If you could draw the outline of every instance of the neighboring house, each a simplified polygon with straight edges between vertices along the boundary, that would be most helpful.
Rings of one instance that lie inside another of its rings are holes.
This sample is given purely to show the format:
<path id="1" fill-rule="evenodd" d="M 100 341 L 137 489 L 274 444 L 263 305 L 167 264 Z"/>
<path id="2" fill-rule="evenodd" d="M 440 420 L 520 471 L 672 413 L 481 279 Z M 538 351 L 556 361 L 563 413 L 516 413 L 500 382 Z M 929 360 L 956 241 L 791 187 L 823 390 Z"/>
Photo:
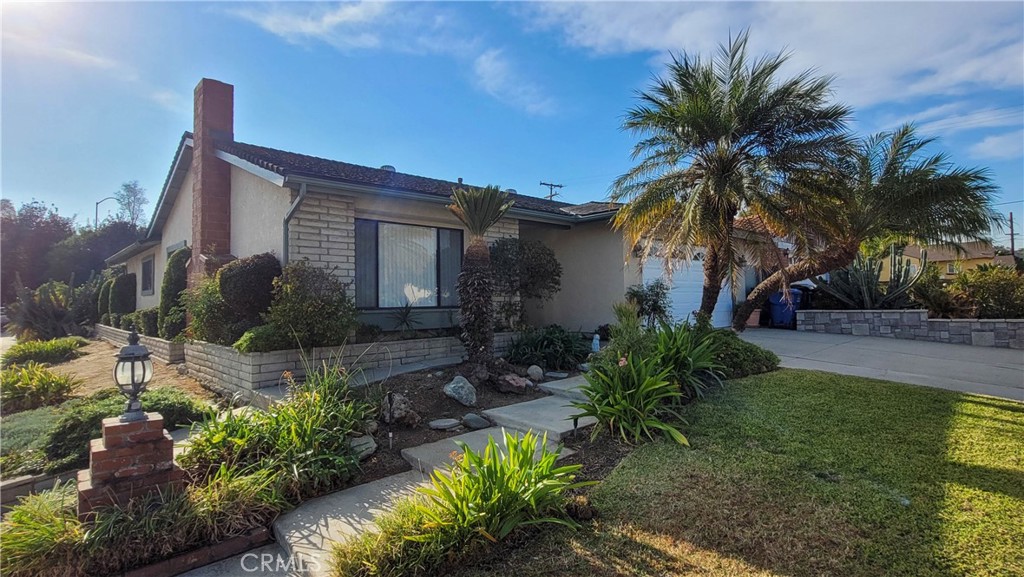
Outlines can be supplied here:
<path id="1" fill-rule="evenodd" d="M 925 253 L 927 264 L 935 264 L 942 279 L 952 280 L 961 272 L 974 269 L 983 264 L 1015 267 L 1015 262 L 1012 256 L 997 256 L 993 247 L 990 243 L 979 241 L 962 243 L 963 252 L 943 247 L 931 247 L 925 248 L 915 245 L 909 245 L 904 250 L 904 257 L 908 259 L 913 267 L 920 268 L 922 261 L 922 253 Z M 887 258 L 883 270 L 882 280 L 889 280 Z"/>
<path id="2" fill-rule="evenodd" d="M 454 182 L 400 173 L 390 166 L 367 167 L 234 141 L 233 126 L 233 86 L 205 78 L 195 87 L 195 131 L 183 133 L 145 237 L 107 259 L 107 265 L 124 264 L 137 275 L 139 309 L 158 305 L 161 279 L 169 253 L 186 245 L 194 248 L 189 270 L 189 286 L 232 259 L 271 251 L 285 263 L 303 258 L 332 269 L 350 285 L 363 322 L 393 329 L 395 309 L 409 303 L 415 308 L 422 329 L 457 325 L 456 281 L 467 240 L 461 224 L 446 208 L 453 188 L 463 185 L 461 177 Z M 554 251 L 563 268 L 562 290 L 542 306 L 527 303 L 528 319 L 536 325 L 555 323 L 587 332 L 613 320 L 611 307 L 632 284 L 660 275 L 657 262 L 650 262 L 641 270 L 631 248 L 608 223 L 618 207 L 600 201 L 577 205 L 512 193 L 514 207 L 489 233 L 489 238 L 512 237 L 541 240 Z M 675 314 L 682 318 L 700 302 L 700 289 L 689 281 L 702 278 L 699 265 L 676 272 Z M 727 324 L 731 309 L 731 290 L 724 290 L 720 324 Z"/>

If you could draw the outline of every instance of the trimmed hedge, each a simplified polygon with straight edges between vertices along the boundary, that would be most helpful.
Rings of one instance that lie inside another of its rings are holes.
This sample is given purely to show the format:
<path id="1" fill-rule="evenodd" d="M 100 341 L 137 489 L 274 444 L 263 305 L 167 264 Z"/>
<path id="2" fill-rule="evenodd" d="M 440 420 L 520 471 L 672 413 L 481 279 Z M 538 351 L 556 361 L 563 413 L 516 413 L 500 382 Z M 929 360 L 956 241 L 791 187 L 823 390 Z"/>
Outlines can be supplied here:
<path id="1" fill-rule="evenodd" d="M 222 298 L 227 306 L 242 319 L 256 319 L 270 307 L 273 297 L 273 280 L 282 274 L 281 265 L 276 256 L 270 253 L 263 253 L 235 260 L 222 267 L 219 272 L 219 290 Z"/>
<path id="2" fill-rule="evenodd" d="M 152 307 L 152 308 L 140 310 L 135 313 L 139 331 L 146 336 L 158 337 L 158 307 Z"/>
<path id="3" fill-rule="evenodd" d="M 111 287 L 113 283 L 113 279 L 108 279 L 101 284 L 101 285 L 98 297 L 98 312 L 101 323 L 106 324 L 103 320 L 110 311 L 109 308 L 109 302 Z"/>
<path id="4" fill-rule="evenodd" d="M 159 337 L 170 340 L 178 336 L 185 329 L 185 318 L 181 294 L 187 287 L 187 264 L 191 256 L 191 248 L 184 247 L 171 254 L 167 261 L 161 287 L 161 298 L 158 313 L 157 325 L 159 329 Z"/>
<path id="5" fill-rule="evenodd" d="M 727 379 L 733 379 L 777 370 L 780 360 L 773 352 L 743 340 L 734 331 L 727 329 L 713 331 L 718 345 L 717 360 L 723 366 L 722 371 Z"/>
<path id="6" fill-rule="evenodd" d="M 135 312 L 136 308 L 136 276 L 133 272 L 115 278 L 110 288 L 109 301 L 109 309 L 110 313 L 122 314 Z"/>

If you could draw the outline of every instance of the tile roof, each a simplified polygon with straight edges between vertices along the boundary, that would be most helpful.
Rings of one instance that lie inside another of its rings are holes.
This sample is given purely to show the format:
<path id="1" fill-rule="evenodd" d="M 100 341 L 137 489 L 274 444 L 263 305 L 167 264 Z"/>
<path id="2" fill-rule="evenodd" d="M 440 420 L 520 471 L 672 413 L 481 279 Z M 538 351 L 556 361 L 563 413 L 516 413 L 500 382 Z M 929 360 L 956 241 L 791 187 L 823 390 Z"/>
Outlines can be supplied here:
<path id="1" fill-rule="evenodd" d="M 960 244 L 966 252 L 959 252 L 952 249 L 940 246 L 926 247 L 928 262 L 941 262 L 976 259 L 990 259 L 995 256 L 994 247 L 989 243 L 982 241 L 973 241 Z M 913 258 L 921 258 L 922 247 L 915 245 L 908 245 L 904 250 L 904 255 Z"/>
<path id="2" fill-rule="evenodd" d="M 346 183 L 368 185 L 447 198 L 451 195 L 453 187 L 458 187 L 459 183 L 364 166 L 234 141 L 220 141 L 216 144 L 218 149 L 282 176 L 304 176 Z M 569 203 L 512 193 L 517 208 L 545 212 L 565 216 L 575 214 L 566 209 L 576 206 Z"/>

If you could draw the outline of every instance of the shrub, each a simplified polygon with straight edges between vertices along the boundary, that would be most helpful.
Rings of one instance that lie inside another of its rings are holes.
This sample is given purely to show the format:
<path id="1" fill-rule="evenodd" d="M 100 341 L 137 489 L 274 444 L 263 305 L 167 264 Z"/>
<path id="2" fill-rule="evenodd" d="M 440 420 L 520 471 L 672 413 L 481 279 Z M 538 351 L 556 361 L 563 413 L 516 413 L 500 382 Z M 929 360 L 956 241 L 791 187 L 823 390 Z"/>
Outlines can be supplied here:
<path id="1" fill-rule="evenodd" d="M 654 355 L 661 366 L 669 369 L 669 380 L 677 386 L 687 399 L 703 398 L 704 392 L 711 384 L 720 383 L 720 374 L 723 367 L 717 359 L 718 341 L 710 334 L 699 330 L 688 323 L 675 325 L 664 324 L 656 334 Z"/>
<path id="2" fill-rule="evenodd" d="M 364 420 L 372 415 L 372 408 L 352 394 L 349 387 L 350 375 L 341 366 L 325 364 L 316 369 L 308 368 L 304 383 L 288 380 L 290 395 L 286 400 L 271 405 L 268 410 L 229 414 L 220 418 L 211 414 L 205 419 L 191 439 L 188 449 L 179 458 L 180 463 L 198 477 L 203 477 L 223 464 L 232 467 L 265 469 L 278 477 L 278 487 L 292 503 L 334 489 L 350 479 L 358 468 L 358 460 L 349 447 L 347 436 L 361 430 Z"/>
<path id="3" fill-rule="evenodd" d="M 551 325 L 542 329 L 531 330 L 520 334 L 512 343 L 509 354 L 509 361 L 513 363 L 527 365 L 535 364 L 550 369 L 575 369 L 578 364 L 588 356 L 589 348 L 579 333 L 569 331 L 557 325 Z"/>
<path id="4" fill-rule="evenodd" d="M 628 288 L 626 294 L 626 299 L 636 306 L 638 315 L 643 319 L 648 327 L 654 327 L 661 323 L 671 322 L 670 305 L 668 296 L 669 286 L 660 278 L 644 285 L 634 285 Z"/>
<path id="5" fill-rule="evenodd" d="M 78 356 L 78 349 L 90 342 L 82 337 L 64 337 L 45 341 L 32 341 L 20 342 L 14 345 L 4 354 L 0 365 L 5 368 L 15 364 L 21 365 L 32 362 L 51 364 L 58 364 L 72 359 Z"/>
<path id="6" fill-rule="evenodd" d="M 57 421 L 59 408 L 51 406 L 44 406 L 39 408 L 3 415 L 2 427 L 0 427 L 0 478 L 8 479 L 23 475 L 42 473 L 45 463 L 45 456 L 42 450 L 44 437 L 49 429 Z"/>
<path id="7" fill-rule="evenodd" d="M 268 323 L 282 329 L 282 333 L 294 335 L 290 342 L 297 343 L 301 348 L 332 346 L 342 344 L 356 325 L 356 312 L 354 300 L 347 292 L 347 285 L 338 279 L 331 271 L 316 267 L 304 260 L 287 265 L 274 283 L 274 299 L 266 318 Z"/>
<path id="8" fill-rule="evenodd" d="M 976 319 L 1015 319 L 1024 318 L 1024 277 L 1009 267 L 996 266 L 983 269 L 970 270 L 959 274 L 950 287 L 954 295 L 960 294 L 974 310 Z"/>
<path id="9" fill-rule="evenodd" d="M 72 569 L 77 551 L 84 539 L 86 529 L 76 517 L 77 498 L 75 482 L 69 481 L 63 485 L 57 484 L 53 490 L 26 496 L 5 515 L 0 527 L 0 562 L 6 575 L 13 577 L 28 576 L 52 577 L 65 576 L 73 577 L 86 574 L 82 568 Z"/>
<path id="10" fill-rule="evenodd" d="M 654 353 L 654 334 L 643 326 L 638 315 L 636 304 L 627 301 L 614 304 L 613 309 L 617 322 L 609 326 L 610 342 L 599 353 L 595 354 L 591 360 L 591 367 L 603 367 L 607 369 L 617 365 L 620 359 L 633 355 L 646 358 Z"/>
<path id="11" fill-rule="evenodd" d="M 123 412 L 125 400 L 114 388 L 85 398 L 68 401 L 64 406 L 65 410 L 45 439 L 44 448 L 48 462 L 47 471 L 56 472 L 88 466 L 89 440 L 101 436 L 101 423 L 104 418 L 118 416 Z M 144 409 L 148 412 L 159 412 L 164 418 L 165 427 L 170 430 L 201 420 L 207 412 L 206 407 L 183 392 L 169 387 L 161 387 L 145 392 L 141 397 Z"/>
<path id="12" fill-rule="evenodd" d="M 101 325 L 102 324 L 106 326 L 114 326 L 110 324 L 110 315 L 109 313 L 105 313 L 100 317 L 99 321 Z"/>
<path id="13" fill-rule="evenodd" d="M 21 340 L 45 340 L 80 334 L 82 330 L 75 322 L 72 312 L 74 290 L 62 282 L 51 281 L 40 286 L 34 291 L 23 287 L 17 290 L 17 299 L 8 307 L 9 329 Z"/>
<path id="14" fill-rule="evenodd" d="M 726 379 L 731 379 L 778 370 L 779 358 L 772 352 L 752 343 L 745 341 L 729 329 L 721 329 L 710 332 L 717 345 L 716 358 Z"/>
<path id="15" fill-rule="evenodd" d="M 531 299 L 543 301 L 551 298 L 560 290 L 562 267 L 552 250 L 540 241 L 511 238 L 502 238 L 495 241 L 490 247 L 490 257 L 496 289 L 503 294 L 517 298 L 501 303 L 499 310 L 508 326 L 515 326 L 522 323 L 522 300 Z"/>
<path id="16" fill-rule="evenodd" d="M 273 295 L 273 280 L 282 274 L 280 262 L 272 253 L 263 253 L 235 260 L 222 267 L 218 273 L 220 294 L 226 305 L 241 319 L 251 319 L 255 322 L 259 322 L 259 317 L 270 307 Z"/>
<path id="17" fill-rule="evenodd" d="M 138 330 L 140 329 L 137 314 L 135 313 L 127 313 L 120 316 L 118 327 L 122 330 L 130 330 L 134 327 Z"/>
<path id="18" fill-rule="evenodd" d="M 644 440 L 653 440 L 655 433 L 659 432 L 680 444 L 689 444 L 682 433 L 667 420 L 683 421 L 675 410 L 682 398 L 682 393 L 670 380 L 671 369 L 660 365 L 660 359 L 655 357 L 643 358 L 630 354 L 611 367 L 593 367 L 585 376 L 587 384 L 580 388 L 588 401 L 572 403 L 582 411 L 572 417 L 576 419 L 587 416 L 596 418 L 598 422 L 593 431 L 594 439 L 602 428 L 607 428 L 612 434 L 620 436 L 626 443 L 638 443 Z"/>
<path id="19" fill-rule="evenodd" d="M 191 322 L 188 328 L 191 337 L 202 341 L 229 346 L 237 340 L 244 331 L 236 335 L 232 335 L 232 314 L 220 295 L 217 276 L 203 278 L 197 286 L 187 290 L 184 294 L 187 312 L 192 316 Z"/>
<path id="20" fill-rule="evenodd" d="M 849 266 L 830 272 L 828 283 L 816 277 L 811 279 L 819 291 L 828 295 L 842 303 L 842 307 L 854 310 L 871 310 L 904 309 L 909 308 L 912 304 L 910 293 L 914 286 L 925 274 L 927 266 L 916 273 L 912 272 L 909 261 L 902 258 L 901 254 L 892 247 L 890 258 L 890 279 L 886 283 L 880 280 L 883 267 L 881 260 L 859 253 Z"/>
<path id="21" fill-rule="evenodd" d="M 24 365 L 17 365 L 3 369 L 0 373 L 0 404 L 5 414 L 57 404 L 64 402 L 82 382 L 70 375 L 50 371 L 39 363 L 30 361 Z"/>
<path id="22" fill-rule="evenodd" d="M 110 287 L 109 304 L 109 311 L 113 314 L 122 314 L 134 312 L 136 309 L 136 276 L 133 272 L 115 277 Z"/>
<path id="23" fill-rule="evenodd" d="M 100 287 L 102 283 L 102 277 L 94 275 L 86 282 L 75 290 L 71 311 L 74 322 L 79 325 L 92 325 L 99 321 L 99 316 L 98 307 Z"/>
<path id="24" fill-rule="evenodd" d="M 504 451 L 490 437 L 482 453 L 477 453 L 463 443 L 459 443 L 463 452 L 445 472 L 433 472 L 430 484 L 375 519 L 376 529 L 335 547 L 333 554 L 335 573 L 348 576 L 371 576 L 437 575 L 457 566 L 467 558 L 525 527 L 543 524 L 556 524 L 572 528 L 577 527 L 565 511 L 565 492 L 591 483 L 573 483 L 580 465 L 556 467 L 557 452 L 547 451 L 546 441 L 529 432 L 520 439 L 512 433 L 504 433 Z"/>
<path id="25" fill-rule="evenodd" d="M 121 320 L 123 315 L 119 313 L 108 313 L 109 326 L 116 328 L 121 328 Z"/>
<path id="26" fill-rule="evenodd" d="M 113 279 L 107 279 L 101 283 L 97 299 L 98 313 L 101 319 L 110 312 L 109 307 L 109 298 L 111 287 L 113 283 Z"/>
<path id="27" fill-rule="evenodd" d="M 161 297 L 157 321 L 160 332 L 159 336 L 164 339 L 171 340 L 178 336 L 185 328 L 185 318 L 182 300 L 182 293 L 187 287 L 187 264 L 191 256 L 191 248 L 185 247 L 174 251 L 167 259 L 161 287 Z"/>
<path id="28" fill-rule="evenodd" d="M 140 332 L 147 336 L 155 337 L 159 336 L 158 329 L 158 314 L 159 312 L 157 307 L 153 307 L 148 309 L 144 309 L 136 313 L 136 319 L 138 323 Z"/>
<path id="29" fill-rule="evenodd" d="M 234 349 L 244 353 L 263 352 L 295 348 L 295 340 L 289 335 L 285 333 L 275 325 L 268 324 L 258 326 L 247 331 L 233 344 Z"/>

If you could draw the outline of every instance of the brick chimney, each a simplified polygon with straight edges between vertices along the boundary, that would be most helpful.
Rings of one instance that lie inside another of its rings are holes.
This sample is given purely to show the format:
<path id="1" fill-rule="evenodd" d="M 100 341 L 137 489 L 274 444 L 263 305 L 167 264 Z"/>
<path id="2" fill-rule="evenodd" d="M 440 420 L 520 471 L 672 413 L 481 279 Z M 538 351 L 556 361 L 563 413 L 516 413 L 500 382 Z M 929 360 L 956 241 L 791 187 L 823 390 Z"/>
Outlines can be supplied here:
<path id="1" fill-rule="evenodd" d="M 231 170 L 228 163 L 215 157 L 215 140 L 233 141 L 233 86 L 216 80 L 203 78 L 194 90 L 194 118 L 192 170 L 193 174 L 192 237 L 193 257 L 190 264 L 189 287 L 193 286 L 206 274 L 212 274 L 224 263 L 232 259 L 230 241 Z"/>

